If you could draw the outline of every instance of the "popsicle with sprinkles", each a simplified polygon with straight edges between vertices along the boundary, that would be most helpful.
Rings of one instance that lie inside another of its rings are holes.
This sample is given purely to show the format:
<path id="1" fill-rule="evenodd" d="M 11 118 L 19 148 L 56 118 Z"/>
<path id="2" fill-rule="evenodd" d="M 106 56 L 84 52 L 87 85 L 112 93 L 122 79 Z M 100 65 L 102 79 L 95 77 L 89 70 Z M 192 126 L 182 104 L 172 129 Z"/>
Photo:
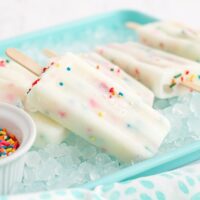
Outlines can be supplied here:
<path id="1" fill-rule="evenodd" d="M 128 42 L 123 44 L 114 44 L 108 45 L 104 47 L 97 48 L 97 52 L 109 60 L 112 60 L 115 64 L 119 66 L 128 73 L 135 78 L 145 85 L 154 92 L 155 96 L 159 98 L 168 98 L 185 94 L 194 90 L 200 91 L 200 81 L 199 77 L 200 73 L 200 64 L 177 56 L 154 49 L 135 42 Z"/>
<path id="2" fill-rule="evenodd" d="M 137 32 L 139 37 L 139 41 L 144 44 L 152 47 L 184 57 L 192 60 L 198 62 L 200 61 L 200 31 L 198 31 L 186 26 L 186 25 L 175 22 L 159 21 L 155 22 L 154 22 L 143 25 L 132 22 L 127 23 L 127 26 Z"/>
<path id="3" fill-rule="evenodd" d="M 108 60 L 104 58 L 100 55 L 94 52 L 91 52 L 86 54 L 86 53 L 81 55 L 81 57 L 85 60 L 93 67 L 97 69 L 103 73 L 108 77 L 111 78 L 123 86 L 124 90 L 127 92 L 134 92 L 139 96 L 140 96 L 143 101 L 147 104 L 151 106 L 152 106 L 154 98 L 153 92 L 138 81 L 129 75 L 123 70 L 116 65 L 115 65 Z M 124 92 L 122 91 L 118 91 L 118 96 L 122 97 L 124 96 Z M 112 90 L 112 88 L 109 89 Z"/>
<path id="4" fill-rule="evenodd" d="M 50 64 L 48 68 L 40 77 L 40 81 L 35 84 L 27 95 L 26 104 L 26 108 L 30 111 L 38 111 L 44 114 L 48 111 L 48 116 L 70 130 L 77 134 L 82 138 L 124 161 L 131 162 L 137 159 L 145 159 L 154 155 L 157 151 L 163 140 L 167 134 L 170 128 L 169 122 L 163 116 L 153 109 L 146 103 L 142 99 L 134 90 L 127 89 L 121 82 L 116 81 L 101 71 L 102 65 L 100 64 L 98 69 L 82 58 L 71 53 L 68 53 L 63 56 L 53 58 L 53 64 Z M 120 73 L 117 67 L 110 66 L 109 68 L 115 69 L 110 73 Z M 152 150 L 147 151 L 146 147 Z M 59 67 L 54 67 L 58 65 L 59 63 Z"/>
<path id="5" fill-rule="evenodd" d="M 4 67 L 0 67 L 0 101 L 24 108 L 24 104 L 27 93 L 27 91 L 32 85 L 34 86 L 39 81 L 37 76 L 25 69 L 20 65 L 12 61 L 1 59 L 2 63 L 4 63 Z M 59 143 L 65 139 L 69 131 L 54 121 L 44 115 L 40 113 L 34 113 L 28 112 L 31 116 L 36 124 L 37 128 L 37 139 L 35 145 L 37 146 L 46 145 L 47 143 L 51 143 L 55 144 Z"/>

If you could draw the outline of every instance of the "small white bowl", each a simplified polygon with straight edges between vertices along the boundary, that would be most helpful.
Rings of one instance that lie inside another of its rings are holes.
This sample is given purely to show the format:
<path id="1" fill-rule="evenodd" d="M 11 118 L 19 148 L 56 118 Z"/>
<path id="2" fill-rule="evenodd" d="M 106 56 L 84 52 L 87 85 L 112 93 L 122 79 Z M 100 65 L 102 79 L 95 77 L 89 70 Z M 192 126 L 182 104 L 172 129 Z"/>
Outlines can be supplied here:
<path id="1" fill-rule="evenodd" d="M 23 110 L 11 105 L 4 103 L 0 103 L 0 128 L 5 128 L 10 132 L 14 134 L 20 143 L 20 145 L 16 152 L 5 158 L 0 159 L 0 195 L 9 194 L 11 189 L 13 185 L 22 180 L 25 160 L 24 159 L 24 154 L 30 149 L 33 144 L 36 137 L 36 127 L 31 117 L 24 111 Z"/>

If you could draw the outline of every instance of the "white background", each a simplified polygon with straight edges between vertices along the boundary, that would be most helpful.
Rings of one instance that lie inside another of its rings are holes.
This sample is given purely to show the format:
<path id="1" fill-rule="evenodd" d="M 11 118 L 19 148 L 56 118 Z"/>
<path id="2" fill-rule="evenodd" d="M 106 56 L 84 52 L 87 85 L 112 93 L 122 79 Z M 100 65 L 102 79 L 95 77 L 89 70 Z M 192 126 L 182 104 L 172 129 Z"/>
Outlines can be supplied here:
<path id="1" fill-rule="evenodd" d="M 0 0 L 0 39 L 2 39 L 21 34 L 21 33 L 28 32 L 53 25 L 62 23 L 87 16 L 118 9 L 134 9 L 139 10 L 158 17 L 165 19 L 172 19 L 178 21 L 184 22 L 200 29 L 200 0 Z"/>

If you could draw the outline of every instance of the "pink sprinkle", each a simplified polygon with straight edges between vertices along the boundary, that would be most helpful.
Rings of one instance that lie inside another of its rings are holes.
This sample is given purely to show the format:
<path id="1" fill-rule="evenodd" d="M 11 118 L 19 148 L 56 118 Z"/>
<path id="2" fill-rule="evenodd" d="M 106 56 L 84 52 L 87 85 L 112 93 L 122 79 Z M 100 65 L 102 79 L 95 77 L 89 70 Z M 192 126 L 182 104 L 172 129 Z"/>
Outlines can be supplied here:
<path id="1" fill-rule="evenodd" d="M 5 62 L 6 61 L 2 60 L 0 62 L 0 67 L 5 67 Z"/>
<path id="2" fill-rule="evenodd" d="M 119 70 L 118 68 L 117 73 L 120 73 L 120 69 Z"/>
<path id="3" fill-rule="evenodd" d="M 1 144 L 7 146 L 11 145 L 10 144 L 9 142 L 3 140 L 2 142 L 1 140 Z"/>
<path id="4" fill-rule="evenodd" d="M 91 100 L 89 101 L 91 106 L 95 108 L 95 107 L 99 107 L 98 106 L 97 102 L 93 99 L 89 99 Z"/>
<path id="5" fill-rule="evenodd" d="M 64 118 L 65 116 L 66 118 L 66 113 L 62 111 L 57 112 L 59 113 L 60 117 Z"/>
<path id="6" fill-rule="evenodd" d="M 15 100 L 15 96 L 13 94 L 9 94 L 6 96 L 9 101 L 9 102 L 13 102 Z"/>
<path id="7" fill-rule="evenodd" d="M 102 82 L 101 85 L 101 87 L 107 90 L 108 88 L 108 86 L 106 85 L 107 84 Z"/>
<path id="8" fill-rule="evenodd" d="M 102 54 L 104 53 L 103 49 L 99 49 L 98 51 L 101 55 Z"/>

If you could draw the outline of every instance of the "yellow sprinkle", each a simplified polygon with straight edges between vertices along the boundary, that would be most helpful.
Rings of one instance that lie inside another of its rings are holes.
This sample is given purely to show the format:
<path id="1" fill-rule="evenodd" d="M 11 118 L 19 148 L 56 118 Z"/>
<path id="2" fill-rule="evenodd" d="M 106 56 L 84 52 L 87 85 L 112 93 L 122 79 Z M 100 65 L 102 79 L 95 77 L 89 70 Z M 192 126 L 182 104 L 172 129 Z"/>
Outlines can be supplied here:
<path id="1" fill-rule="evenodd" d="M 192 80 L 197 76 L 194 74 L 192 74 L 189 79 L 190 81 L 194 81 Z"/>
<path id="2" fill-rule="evenodd" d="M 1 135 L 5 135 L 7 133 L 4 131 L 0 131 L 0 132 Z"/>
<path id="3" fill-rule="evenodd" d="M 14 144 L 15 142 L 11 139 L 7 140 L 7 142 L 11 143 L 9 144 Z"/>
<path id="4" fill-rule="evenodd" d="M 60 65 L 61 64 L 57 63 L 56 62 L 55 67 L 60 67 Z"/>
<path id="5" fill-rule="evenodd" d="M 90 136 L 90 140 L 94 142 L 96 141 L 96 137 L 92 136 Z"/>
<path id="6" fill-rule="evenodd" d="M 103 117 L 103 113 L 101 112 L 99 112 L 98 115 L 99 117 Z"/>
<path id="7" fill-rule="evenodd" d="M 12 152 L 13 149 L 12 148 L 8 148 L 7 147 L 6 152 Z"/>

